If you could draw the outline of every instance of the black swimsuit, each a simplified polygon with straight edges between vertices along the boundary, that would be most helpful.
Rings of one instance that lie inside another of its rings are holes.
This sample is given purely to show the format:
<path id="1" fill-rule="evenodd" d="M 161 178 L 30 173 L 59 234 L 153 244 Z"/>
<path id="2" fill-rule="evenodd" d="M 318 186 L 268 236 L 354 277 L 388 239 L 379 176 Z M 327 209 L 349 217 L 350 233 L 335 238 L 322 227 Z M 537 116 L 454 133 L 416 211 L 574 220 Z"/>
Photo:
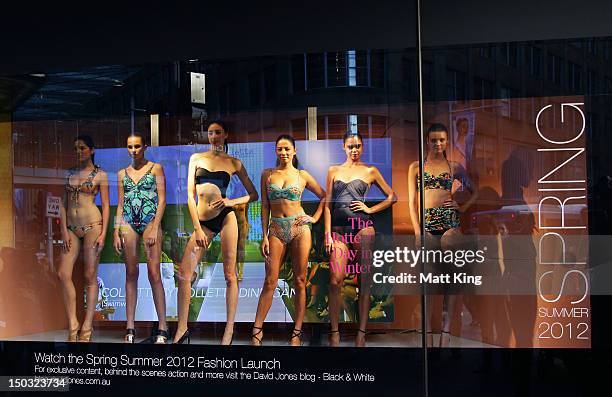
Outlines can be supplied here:
<path id="1" fill-rule="evenodd" d="M 345 182 L 338 180 L 333 182 L 332 199 L 333 204 L 332 211 L 332 224 L 333 228 L 338 229 L 343 233 L 347 233 L 351 232 L 355 235 L 359 230 L 357 218 L 364 222 L 372 220 L 371 216 L 361 211 L 353 212 L 350 208 L 351 201 L 365 201 L 365 196 L 370 186 L 361 179 L 355 179 L 349 182 Z M 354 219 L 352 222 L 350 218 Z"/>
<path id="2" fill-rule="evenodd" d="M 210 171 L 204 168 L 197 168 L 195 174 L 195 185 L 209 183 L 216 185 L 220 189 L 222 198 L 226 198 L 226 192 L 230 182 L 231 175 L 225 171 Z M 228 213 L 233 212 L 233 208 L 226 207 L 215 217 L 208 220 L 199 220 L 200 224 L 216 234 L 220 232 L 224 220 Z"/>

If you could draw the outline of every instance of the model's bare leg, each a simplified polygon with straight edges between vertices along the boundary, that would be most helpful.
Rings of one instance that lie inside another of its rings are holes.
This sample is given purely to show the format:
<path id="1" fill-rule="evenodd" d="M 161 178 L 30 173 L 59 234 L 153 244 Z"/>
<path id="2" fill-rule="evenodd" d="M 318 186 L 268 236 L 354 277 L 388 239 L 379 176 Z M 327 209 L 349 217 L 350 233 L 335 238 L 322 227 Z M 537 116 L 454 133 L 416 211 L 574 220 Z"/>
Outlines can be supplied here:
<path id="1" fill-rule="evenodd" d="M 221 343 L 223 345 L 228 345 L 232 342 L 235 318 L 238 300 L 238 285 L 236 269 L 236 264 L 238 237 L 238 229 L 237 220 L 234 212 L 230 212 L 224 219 L 221 232 L 221 245 L 223 260 L 224 273 L 226 284 L 226 317 L 227 319 L 223 337 Z"/>
<path id="2" fill-rule="evenodd" d="M 341 293 L 345 276 L 345 271 L 348 260 L 349 248 L 341 241 L 334 239 L 334 248 L 330 255 L 330 276 L 329 295 L 330 333 L 329 338 L 330 346 L 339 346 L 340 342 L 339 327 L 339 318 L 341 307 Z"/>
<path id="3" fill-rule="evenodd" d="M 160 226 L 158 229 L 156 243 L 151 246 L 144 244 L 145 251 L 147 259 L 148 277 L 151 287 L 158 320 L 158 329 L 167 331 L 166 312 L 166 306 L 165 291 L 162 282 L 160 264 L 161 258 L 162 232 Z M 152 222 L 146 227 L 153 227 Z"/>
<path id="4" fill-rule="evenodd" d="M 442 327 L 442 332 L 440 342 L 440 347 L 448 347 L 450 344 L 450 327 L 455 309 L 459 300 L 457 295 L 453 294 L 445 294 L 446 306 L 446 315 L 443 320 Z M 441 238 L 441 250 L 451 250 L 456 249 L 461 237 L 461 231 L 457 228 L 453 228 L 446 231 Z"/>
<path id="5" fill-rule="evenodd" d="M 86 308 L 85 315 L 81 329 L 80 340 L 88 340 L 87 336 L 83 337 L 83 333 L 92 329 L 92 325 L 96 306 L 98 301 L 98 295 L 99 291 L 97 277 L 98 266 L 100 258 L 101 248 L 94 245 L 100 235 L 102 227 L 101 225 L 96 225 L 86 233 L 83 239 L 84 267 L 84 278 L 86 301 Z"/>
<path id="6" fill-rule="evenodd" d="M 81 242 L 72 231 L 68 231 L 71 237 L 71 245 L 68 250 L 61 253 L 59 266 L 57 272 L 62 288 L 63 299 L 68 320 L 68 326 L 69 330 L 74 330 L 79 328 L 78 318 L 76 312 L 76 293 L 74 284 L 72 279 L 73 269 L 79 253 Z"/>
<path id="7" fill-rule="evenodd" d="M 294 298 L 295 314 L 295 322 L 293 336 L 290 341 L 291 346 L 301 346 L 301 333 L 306 306 L 306 280 L 308 261 L 308 257 L 312 246 L 310 228 L 303 227 L 302 233 L 291 242 L 291 255 L 294 278 L 294 284 L 295 294 Z"/>
<path id="8" fill-rule="evenodd" d="M 266 275 L 261 294 L 258 303 L 254 325 L 258 330 L 254 330 L 253 334 L 257 333 L 257 337 L 251 340 L 251 345 L 259 345 L 257 338 L 262 339 L 263 337 L 263 331 L 260 330 L 263 326 L 264 321 L 271 306 L 274 292 L 277 288 L 279 271 L 282 260 L 284 256 L 286 247 L 277 237 L 271 236 L 269 239 L 269 254 L 265 264 Z"/>
<path id="9" fill-rule="evenodd" d="M 121 235 L 123 242 L 123 251 L 126 269 L 125 293 L 126 309 L 126 328 L 131 329 L 135 328 L 134 324 L 137 301 L 137 284 L 139 276 L 139 250 L 140 236 L 131 227 L 127 226 L 122 228 Z"/>
<path id="10" fill-rule="evenodd" d="M 191 280 L 196 266 L 207 249 L 203 247 L 198 246 L 195 239 L 195 233 L 193 233 L 187 244 L 184 254 L 179 266 L 179 270 L 178 279 L 179 277 L 177 298 L 178 302 L 178 320 L 177 329 L 174 338 L 174 342 L 178 341 L 188 329 L 188 318 L 191 294 Z M 211 235 L 212 233 L 203 227 L 204 233 Z"/>
<path id="11" fill-rule="evenodd" d="M 362 266 L 363 271 L 359 275 L 360 280 L 359 293 L 359 327 L 355 341 L 355 345 L 359 347 L 364 347 L 367 323 L 369 319 L 372 279 L 372 250 L 374 246 L 375 238 L 375 231 L 373 227 L 368 227 L 360 230 L 357 234 L 360 238 L 357 254 L 358 261 Z"/>

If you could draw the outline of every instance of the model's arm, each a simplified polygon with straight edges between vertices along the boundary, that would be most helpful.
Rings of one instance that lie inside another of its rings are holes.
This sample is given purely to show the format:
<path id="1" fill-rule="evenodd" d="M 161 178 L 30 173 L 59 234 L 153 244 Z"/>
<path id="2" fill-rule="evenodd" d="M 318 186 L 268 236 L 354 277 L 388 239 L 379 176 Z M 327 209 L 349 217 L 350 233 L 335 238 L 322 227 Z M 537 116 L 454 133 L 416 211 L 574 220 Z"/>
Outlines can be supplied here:
<path id="1" fill-rule="evenodd" d="M 188 196 L 187 199 L 189 212 L 194 229 L 196 244 L 201 247 L 206 247 L 208 244 L 208 237 L 204 232 L 199 222 L 199 217 L 198 217 L 196 200 L 197 192 L 195 184 L 195 175 L 197 160 L 197 154 L 193 154 L 190 158 L 188 170 L 187 187 Z"/>
<path id="2" fill-rule="evenodd" d="M 124 197 L 123 179 L 125 170 L 120 170 L 117 174 L 118 201 L 114 224 L 113 242 L 113 246 L 116 252 L 120 255 L 122 248 L 122 243 L 121 236 L 122 228 L 124 225 L 123 217 Z"/>
<path id="3" fill-rule="evenodd" d="M 324 210 L 324 230 L 325 246 L 328 252 L 332 246 L 333 242 L 332 232 L 331 227 L 331 211 L 333 188 L 333 183 L 336 170 L 336 166 L 333 166 L 328 169 L 326 184 L 327 189 L 326 194 Z"/>
<path id="4" fill-rule="evenodd" d="M 418 162 L 414 162 L 409 166 L 408 181 L 408 190 L 409 212 L 411 220 L 414 230 L 416 236 L 420 236 L 421 232 L 420 223 L 420 218 L 418 213 L 419 203 L 419 193 L 417 190 L 417 174 L 419 171 Z"/>
<path id="5" fill-rule="evenodd" d="M 245 204 L 250 202 L 257 201 L 259 198 L 258 192 L 250 179 L 246 170 L 242 163 L 237 159 L 237 174 L 240 180 L 247 191 L 248 195 L 231 200 L 231 206 Z"/>
<path id="6" fill-rule="evenodd" d="M 67 225 L 67 216 L 68 194 L 65 188 L 62 198 L 62 204 L 60 208 L 60 224 L 61 232 L 63 243 L 63 247 L 64 251 L 70 250 L 71 242 L 70 233 L 68 232 Z"/>
<path id="7" fill-rule="evenodd" d="M 166 205 L 166 187 L 165 174 L 161 164 L 155 164 L 152 171 L 155 178 L 158 196 L 158 202 L 157 209 L 153 221 L 153 226 L 146 231 L 143 236 L 145 244 L 151 246 L 155 244 L 158 236 L 158 231 L 160 227 L 163 217 Z"/>
<path id="8" fill-rule="evenodd" d="M 156 164 L 154 167 L 154 175 L 156 179 L 156 183 L 158 194 L 158 205 L 157 209 L 156 214 L 153 221 L 154 223 L 154 230 L 160 227 L 164 214 L 166 206 L 166 185 L 165 174 L 163 168 L 161 164 Z"/>
<path id="9" fill-rule="evenodd" d="M 319 204 L 316 211 L 312 216 L 312 222 L 315 223 L 319 220 L 323 212 L 323 208 L 325 204 L 326 193 L 321 187 L 315 179 L 305 170 L 300 171 L 302 177 L 306 180 L 306 188 L 315 194 L 320 200 Z"/>
<path id="10" fill-rule="evenodd" d="M 371 167 L 371 170 L 370 170 L 373 181 L 387 197 L 379 203 L 371 207 L 367 207 L 364 203 L 356 202 L 350 203 L 352 208 L 355 204 L 356 209 L 350 208 L 353 210 L 362 210 L 369 214 L 373 214 L 381 211 L 389 207 L 394 204 L 397 200 L 395 193 L 387 183 L 379 171 L 376 167 Z"/>
<path id="11" fill-rule="evenodd" d="M 269 208 L 269 202 L 267 194 L 267 188 L 266 184 L 270 171 L 267 169 L 262 172 L 260 183 L 260 188 L 262 193 L 261 202 L 261 210 L 262 232 L 262 236 L 261 251 L 263 256 L 266 257 L 269 253 L 268 228 L 269 228 L 269 217 L 270 213 Z"/>
<path id="12" fill-rule="evenodd" d="M 100 252 L 104 246 L 105 238 L 108 229 L 110 212 L 109 197 L 109 189 L 108 174 L 105 172 L 98 173 L 99 179 L 100 192 L 102 208 L 102 229 L 100 234 L 98 238 L 95 243 L 97 247 L 98 252 Z"/>
<path id="13" fill-rule="evenodd" d="M 474 204 L 478 197 L 478 193 L 474 188 L 474 186 L 468 174 L 463 166 L 459 163 L 453 161 L 453 165 L 455 170 L 454 174 L 460 181 L 467 191 L 468 190 L 470 193 L 470 197 L 463 205 L 459 207 L 459 211 L 462 213 L 466 211 Z"/>

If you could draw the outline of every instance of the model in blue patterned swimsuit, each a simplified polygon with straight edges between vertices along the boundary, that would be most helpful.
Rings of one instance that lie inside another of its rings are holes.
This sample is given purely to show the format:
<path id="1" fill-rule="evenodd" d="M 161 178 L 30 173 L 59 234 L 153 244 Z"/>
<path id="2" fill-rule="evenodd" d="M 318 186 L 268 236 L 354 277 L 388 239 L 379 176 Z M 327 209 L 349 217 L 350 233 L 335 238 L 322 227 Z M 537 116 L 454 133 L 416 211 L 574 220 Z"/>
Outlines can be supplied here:
<path id="1" fill-rule="evenodd" d="M 124 193 L 123 218 L 139 235 L 143 234 L 146 227 L 155 217 L 157 210 L 158 202 L 157 181 L 151 172 L 155 164 L 153 162 L 143 177 L 141 177 L 136 184 L 129 175 L 126 169 L 124 169 L 123 187 Z"/>
<path id="2" fill-rule="evenodd" d="M 161 223 L 166 204 L 164 171 L 161 165 L 148 161 L 145 157 L 146 146 L 142 134 L 134 133 L 127 138 L 127 147 L 133 163 L 118 172 L 118 201 L 113 244 L 118 254 L 123 254 L 126 266 L 126 316 L 127 320 L 125 342 L 134 344 L 136 332 L 134 326 L 137 299 L 140 249 L 142 240 L 147 260 L 148 277 L 150 282 L 159 323 L 155 343 L 161 344 L 166 343 L 168 337 L 166 319 L 166 308 L 164 288 L 161 279 L 160 265 L 162 236 Z"/>

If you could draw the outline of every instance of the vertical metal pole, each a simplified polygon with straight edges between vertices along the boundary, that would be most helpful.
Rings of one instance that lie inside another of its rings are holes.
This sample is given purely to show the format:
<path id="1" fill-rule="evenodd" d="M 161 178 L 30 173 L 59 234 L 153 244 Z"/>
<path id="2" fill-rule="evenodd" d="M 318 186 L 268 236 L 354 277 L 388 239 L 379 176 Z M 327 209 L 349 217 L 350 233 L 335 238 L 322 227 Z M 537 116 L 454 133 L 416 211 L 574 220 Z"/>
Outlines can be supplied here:
<path id="1" fill-rule="evenodd" d="M 51 270 L 55 269 L 54 265 L 53 250 L 53 241 L 54 243 L 53 234 L 52 219 L 51 217 L 47 217 L 47 257 L 49 262 L 49 266 Z"/>
<path id="2" fill-rule="evenodd" d="M 417 64 L 418 107 L 417 112 L 418 143 L 419 151 L 419 168 L 420 180 L 424 182 L 424 164 L 425 154 L 424 125 L 423 121 L 424 115 L 423 109 L 422 58 L 421 0 L 415 0 L 416 6 Z M 424 396 L 428 397 L 428 358 L 427 335 L 428 323 L 427 312 L 428 312 L 426 295 L 427 293 L 426 284 L 422 282 L 421 289 L 421 316 L 423 364 L 423 384 Z M 425 251 L 425 236 L 424 223 L 425 215 L 423 182 L 419 187 L 420 220 L 421 236 L 421 249 Z M 420 270 L 424 272 L 424 264 L 421 260 Z"/>
<path id="3" fill-rule="evenodd" d="M 307 107 L 307 140 L 317 140 L 317 107 Z"/>

